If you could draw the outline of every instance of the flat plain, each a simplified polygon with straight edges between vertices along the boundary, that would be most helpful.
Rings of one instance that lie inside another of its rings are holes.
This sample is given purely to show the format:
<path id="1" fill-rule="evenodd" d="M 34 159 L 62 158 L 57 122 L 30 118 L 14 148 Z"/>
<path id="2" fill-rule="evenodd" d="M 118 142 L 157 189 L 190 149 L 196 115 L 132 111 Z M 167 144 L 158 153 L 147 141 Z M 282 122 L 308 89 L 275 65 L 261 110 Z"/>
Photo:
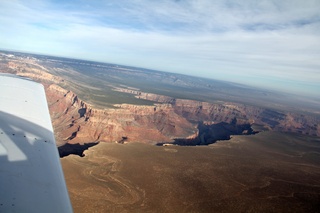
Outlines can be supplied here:
<path id="1" fill-rule="evenodd" d="M 255 135 L 245 136 L 234 136 L 230 141 L 220 141 L 212 145 L 187 147 L 183 146 L 169 146 L 161 147 L 138 143 L 127 144 L 101 143 L 87 150 L 84 157 L 74 156 L 69 156 L 61 160 L 71 199 L 75 212 L 318 212 L 320 208 L 320 140 L 316 137 L 267 131 Z"/>

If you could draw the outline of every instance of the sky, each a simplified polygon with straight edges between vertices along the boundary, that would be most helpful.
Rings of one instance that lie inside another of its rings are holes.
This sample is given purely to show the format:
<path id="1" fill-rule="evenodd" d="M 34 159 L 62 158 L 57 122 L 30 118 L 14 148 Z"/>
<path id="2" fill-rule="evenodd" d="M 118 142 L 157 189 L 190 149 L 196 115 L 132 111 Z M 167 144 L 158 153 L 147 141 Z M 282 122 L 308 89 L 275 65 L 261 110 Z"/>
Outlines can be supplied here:
<path id="1" fill-rule="evenodd" d="M 320 0 L 107 0 L 103 1 L 95 0 L 1 0 L 0 5 L 0 49 L 45 54 L 127 65 L 228 81 L 257 86 L 318 98 L 320 93 Z"/>

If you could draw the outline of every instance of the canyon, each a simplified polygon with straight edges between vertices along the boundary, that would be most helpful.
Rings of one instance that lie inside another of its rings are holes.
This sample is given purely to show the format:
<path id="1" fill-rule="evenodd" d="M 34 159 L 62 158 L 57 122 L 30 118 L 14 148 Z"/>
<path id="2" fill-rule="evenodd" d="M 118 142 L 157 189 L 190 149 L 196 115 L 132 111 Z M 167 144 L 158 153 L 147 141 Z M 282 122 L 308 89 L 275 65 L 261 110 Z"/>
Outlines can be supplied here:
<path id="1" fill-rule="evenodd" d="M 315 100 L 308 101 L 302 97 L 293 100 L 288 94 L 282 94 L 250 88 L 240 85 L 142 69 L 87 61 L 21 53 L 0 53 L 0 72 L 12 73 L 29 78 L 42 84 L 46 92 L 48 105 L 63 169 L 74 212 L 262 212 L 317 212 L 319 208 L 320 180 L 319 164 L 320 160 L 320 114 L 319 103 Z"/>
<path id="2" fill-rule="evenodd" d="M 165 144 L 170 143 L 182 145 L 207 145 L 222 139 L 229 139 L 230 135 L 249 134 L 257 133 L 250 126 L 259 125 L 266 130 L 297 133 L 314 136 L 320 136 L 320 120 L 318 116 L 287 111 L 283 111 L 240 103 L 221 101 L 213 103 L 188 99 L 176 98 L 164 95 L 141 91 L 140 89 L 123 85 L 112 86 L 112 91 L 132 95 L 135 99 L 150 101 L 150 105 L 129 104 L 123 103 L 115 104 L 110 108 L 100 108 L 81 99 L 73 91 L 66 89 L 71 82 L 42 65 L 35 60 L 27 59 L 1 63 L 1 70 L 30 78 L 43 84 L 45 88 L 49 108 L 56 136 L 57 145 L 94 143 L 99 142 L 115 142 L 126 143 L 137 142 L 155 144 Z M 78 87 L 87 87 L 78 83 Z"/>
<path id="3" fill-rule="evenodd" d="M 126 142 L 158 143 L 174 143 L 174 141 L 185 139 L 200 141 L 201 137 L 202 143 L 192 143 L 193 145 L 208 144 L 212 143 L 220 139 L 228 139 L 228 134 L 247 134 L 253 132 L 250 125 L 257 124 L 262 126 L 268 130 L 291 132 L 298 132 L 304 134 L 318 136 L 320 135 L 320 130 L 316 118 L 306 115 L 291 113 L 283 113 L 271 110 L 239 104 L 231 103 L 227 103 L 215 104 L 190 100 L 176 99 L 171 97 L 148 93 L 148 94 L 135 91 L 129 91 L 132 93 L 137 93 L 136 97 L 156 102 L 155 106 L 144 106 L 124 104 L 117 104 L 114 109 L 96 109 L 78 98 L 73 92 L 65 90 L 56 85 L 52 84 L 45 89 L 48 96 L 49 109 L 50 109 L 54 127 L 58 136 L 58 144 L 69 143 L 82 143 L 99 141 L 110 142 L 120 142 L 124 137 Z M 220 135 L 220 137 L 214 139 L 213 135 Z M 200 129 L 202 130 L 199 136 Z"/>

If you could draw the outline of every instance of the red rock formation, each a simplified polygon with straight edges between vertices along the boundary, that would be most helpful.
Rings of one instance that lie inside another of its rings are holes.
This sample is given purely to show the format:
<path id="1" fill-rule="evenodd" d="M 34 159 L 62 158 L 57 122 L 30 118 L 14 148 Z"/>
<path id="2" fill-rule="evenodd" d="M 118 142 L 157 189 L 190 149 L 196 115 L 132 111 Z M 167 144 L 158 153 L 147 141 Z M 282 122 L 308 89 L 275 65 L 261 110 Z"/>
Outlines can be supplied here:
<path id="1" fill-rule="evenodd" d="M 46 92 L 54 128 L 57 135 L 57 140 L 58 144 L 62 144 L 66 142 L 73 143 L 80 143 L 98 141 L 119 141 L 125 138 L 129 142 L 149 142 L 154 143 L 164 141 L 169 142 L 178 137 L 186 137 L 193 134 L 197 131 L 194 125 L 189 122 L 184 118 L 176 113 L 171 105 L 163 104 L 152 106 L 141 106 L 125 104 L 116 105 L 117 109 L 95 109 L 90 106 L 81 100 L 73 93 L 53 84 L 46 88 Z"/>
<path id="2" fill-rule="evenodd" d="M 289 112 L 281 112 L 242 104 L 225 102 L 217 103 L 210 103 L 191 100 L 177 99 L 167 96 L 142 92 L 134 88 L 115 88 L 116 91 L 134 94 L 138 98 L 153 101 L 159 103 L 153 106 L 147 106 L 123 104 L 117 105 L 115 109 L 96 109 L 78 98 L 78 96 L 71 91 L 66 90 L 57 85 L 57 83 L 66 83 L 62 78 L 47 72 L 45 68 L 32 61 L 26 66 L 24 62 L 17 61 L 11 62 L 6 66 L 1 65 L 3 70 L 29 77 L 41 82 L 45 85 L 48 103 L 56 135 L 58 145 L 69 143 L 85 143 L 99 141 L 105 141 L 109 142 L 113 141 L 142 142 L 156 143 L 161 142 L 171 142 L 176 138 L 181 138 L 194 139 L 198 137 L 197 123 L 202 122 L 208 126 L 221 122 L 231 123 L 236 118 L 237 124 L 251 124 L 255 123 L 263 125 L 269 129 L 281 131 L 294 132 L 299 132 L 305 134 L 320 136 L 320 119 L 315 117 Z"/>
<path id="3" fill-rule="evenodd" d="M 236 118 L 237 124 L 256 123 L 264 125 L 270 129 L 293 132 L 299 131 L 306 134 L 320 135 L 319 127 L 314 124 L 315 120 L 305 115 L 299 115 L 292 113 L 283 113 L 245 105 L 233 103 L 227 103 L 215 104 L 190 100 L 175 99 L 165 96 L 137 92 L 138 97 L 150 100 L 164 103 L 153 106 L 146 106 L 123 104 L 115 105 L 116 109 L 95 109 L 78 98 L 75 94 L 56 85 L 53 84 L 46 88 L 50 110 L 54 126 L 57 134 L 57 140 L 59 144 L 67 143 L 81 143 L 99 141 L 123 141 L 124 137 L 127 142 L 147 142 L 151 143 L 168 142 L 172 142 L 176 138 L 198 138 L 196 126 L 197 122 L 203 122 L 209 126 L 214 123 L 225 122 L 230 123 Z"/>
<path id="4" fill-rule="evenodd" d="M 139 92 L 136 97 L 138 98 L 165 103 L 170 103 L 177 114 L 189 120 L 198 122 L 199 121 L 204 121 L 225 122 L 230 123 L 236 117 L 238 124 L 251 123 L 255 123 L 264 125 L 270 129 L 279 131 L 296 132 L 309 135 L 320 136 L 320 119 L 312 116 L 289 112 L 280 112 L 273 110 L 236 103 L 226 102 L 220 104 L 203 102 L 193 100 L 179 99 L 174 99 L 170 97 L 154 94 Z M 134 93 L 131 89 L 126 89 L 121 92 Z"/>

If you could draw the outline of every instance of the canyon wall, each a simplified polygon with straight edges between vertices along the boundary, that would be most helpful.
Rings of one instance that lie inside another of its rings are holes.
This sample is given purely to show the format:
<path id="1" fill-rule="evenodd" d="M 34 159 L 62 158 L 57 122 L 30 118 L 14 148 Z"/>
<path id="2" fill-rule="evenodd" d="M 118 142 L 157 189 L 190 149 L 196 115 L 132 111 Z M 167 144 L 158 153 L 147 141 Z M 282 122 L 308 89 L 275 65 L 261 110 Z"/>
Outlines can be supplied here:
<path id="1" fill-rule="evenodd" d="M 114 90 L 120 92 L 129 93 L 133 95 L 138 99 L 143 99 L 155 102 L 154 106 L 122 104 L 114 105 L 114 108 L 102 109 L 96 109 L 82 100 L 79 99 L 77 95 L 72 92 L 62 88 L 59 84 L 64 84 L 68 83 L 62 78 L 51 73 L 45 68 L 33 61 L 26 63 L 17 61 L 9 62 L 5 67 L 2 63 L 3 70 L 31 78 L 44 84 L 47 96 L 48 104 L 56 136 L 57 144 L 62 145 L 68 143 L 72 144 L 81 143 L 89 143 L 99 141 L 124 143 L 129 142 L 162 143 L 173 142 L 177 139 L 184 139 L 197 140 L 201 142 L 201 137 L 205 138 L 208 136 L 203 136 L 199 135 L 200 127 L 207 130 L 209 138 L 214 138 L 213 134 L 219 134 L 209 128 L 216 128 L 216 124 L 225 123 L 219 126 L 219 131 L 228 131 L 228 128 L 235 129 L 244 125 L 259 124 L 270 130 L 290 132 L 296 132 L 309 135 L 320 136 L 319 118 L 307 115 L 290 112 L 284 112 L 236 103 L 226 102 L 209 103 L 192 100 L 180 99 L 176 99 L 172 97 L 144 92 L 134 88 L 125 88 L 115 87 Z M 247 132 L 251 129 L 245 129 Z"/>
<path id="2" fill-rule="evenodd" d="M 211 103 L 180 99 L 175 99 L 171 97 L 154 94 L 126 90 L 126 92 L 135 94 L 137 98 L 158 102 L 153 106 L 121 104 L 115 105 L 115 109 L 95 109 L 78 98 L 73 92 L 65 90 L 54 84 L 50 84 L 46 89 L 50 111 L 57 136 L 58 143 L 82 143 L 98 141 L 116 142 L 137 142 L 158 143 L 173 142 L 178 138 L 188 138 L 194 139 L 199 137 L 199 125 L 206 125 L 207 127 L 217 128 L 214 124 L 222 123 L 238 125 L 232 128 L 242 127 L 240 125 L 253 124 L 259 124 L 270 130 L 290 132 L 297 132 L 310 135 L 320 136 L 320 130 L 317 119 L 310 116 L 291 113 L 278 112 L 273 110 L 234 103 Z M 230 130 L 231 126 L 219 126 L 220 132 Z M 212 129 L 207 131 L 212 135 Z"/>
<path id="3" fill-rule="evenodd" d="M 235 118 L 237 119 L 237 123 L 242 124 L 246 123 L 262 125 L 271 130 L 290 132 L 296 132 L 309 135 L 320 136 L 320 118 L 310 115 L 289 112 L 279 111 L 271 109 L 266 109 L 258 107 L 237 103 L 228 102 L 216 103 L 200 102 L 200 101 L 181 99 L 175 99 L 171 97 L 126 89 L 117 88 L 116 90 L 119 91 L 134 94 L 136 98 L 149 100 L 157 102 L 170 104 L 174 108 L 174 112 L 190 121 L 200 122 L 201 121 L 225 122 L 230 123 Z"/>
<path id="4" fill-rule="evenodd" d="M 158 104 L 154 106 L 142 106 L 123 104 L 115 105 L 115 109 L 95 109 L 78 98 L 77 95 L 54 84 L 46 87 L 47 98 L 55 131 L 57 135 L 57 141 L 60 145 L 66 142 L 71 143 L 79 143 L 99 141 L 117 142 L 147 142 L 154 143 L 162 141 L 170 142 L 177 137 L 186 137 L 197 132 L 196 126 L 183 117 L 177 114 L 172 106 L 167 104 Z"/>

